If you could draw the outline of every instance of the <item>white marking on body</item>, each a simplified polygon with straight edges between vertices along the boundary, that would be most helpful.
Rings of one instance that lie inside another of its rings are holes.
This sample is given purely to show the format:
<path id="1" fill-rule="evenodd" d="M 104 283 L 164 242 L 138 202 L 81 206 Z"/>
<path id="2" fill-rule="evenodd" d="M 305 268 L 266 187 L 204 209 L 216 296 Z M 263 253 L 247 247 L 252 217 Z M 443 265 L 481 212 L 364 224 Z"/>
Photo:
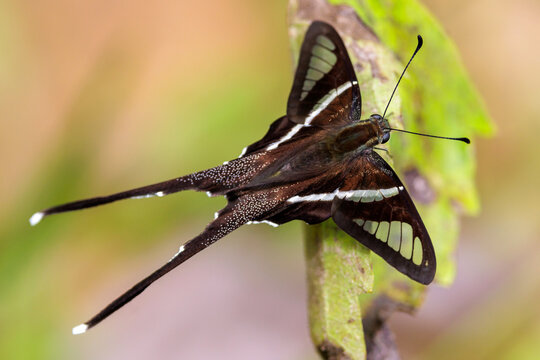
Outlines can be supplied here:
<path id="1" fill-rule="evenodd" d="M 43 218 L 44 217 L 44 213 L 42 212 L 36 212 L 38 213 L 34 213 L 29 220 L 29 221 L 32 227 L 38 224 Z"/>
<path id="2" fill-rule="evenodd" d="M 310 126 L 312 120 L 324 110 L 335 98 L 348 89 L 354 85 L 356 85 L 357 81 L 350 82 L 350 81 L 343 84 L 336 89 L 332 89 L 328 94 L 321 98 L 317 104 L 312 110 L 306 118 L 303 124 L 298 124 L 293 127 L 288 133 L 277 141 L 267 146 L 265 150 L 272 150 L 276 148 L 281 144 L 286 141 L 292 138 L 301 128 Z"/>
<path id="3" fill-rule="evenodd" d="M 230 161 L 225 161 L 224 160 L 223 165 L 227 165 L 229 162 Z"/>
<path id="4" fill-rule="evenodd" d="M 206 193 L 208 197 L 213 197 L 213 194 L 209 191 L 206 192 Z"/>
<path id="5" fill-rule="evenodd" d="M 88 328 L 88 325 L 84 324 L 81 324 L 72 328 L 72 334 L 75 335 L 81 334 L 86 332 Z"/>
<path id="6" fill-rule="evenodd" d="M 160 191 L 155 194 L 155 195 L 159 197 L 162 197 L 166 194 L 162 191 Z"/>
<path id="7" fill-rule="evenodd" d="M 219 216 L 219 212 L 215 212 L 214 215 L 214 220 L 218 218 Z"/>

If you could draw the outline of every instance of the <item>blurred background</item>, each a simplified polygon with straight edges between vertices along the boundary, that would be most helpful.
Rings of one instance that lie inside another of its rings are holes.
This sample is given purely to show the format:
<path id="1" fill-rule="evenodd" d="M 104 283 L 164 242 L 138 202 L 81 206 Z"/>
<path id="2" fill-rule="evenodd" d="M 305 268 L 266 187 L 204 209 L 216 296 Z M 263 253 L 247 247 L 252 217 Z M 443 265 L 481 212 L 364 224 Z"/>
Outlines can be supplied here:
<path id="1" fill-rule="evenodd" d="M 292 66 L 287 33 L 287 1 L 210 0 L 156 1 L 8 1 L 0 1 L 0 185 L 0 359 L 137 359 L 160 358 L 207 359 L 318 359 L 310 343 L 305 304 L 306 293 L 301 224 L 294 222 L 276 229 L 263 225 L 244 226 L 174 271 L 105 322 L 83 336 L 71 336 L 71 327 L 88 319 L 115 297 L 170 258 L 182 243 L 199 233 L 226 201 L 191 192 L 161 198 L 127 201 L 88 211 L 51 217 L 35 228 L 28 226 L 28 217 L 37 210 L 71 200 L 124 190 L 214 166 L 237 156 L 244 146 L 261 138 L 271 121 L 283 114 L 292 79 Z M 539 163 L 540 103 L 537 89 L 540 83 L 540 3 L 535 0 L 424 0 L 424 4 L 435 14 L 460 50 L 465 64 L 499 130 L 493 139 L 474 139 L 478 160 L 478 184 L 483 210 L 477 218 L 463 218 L 462 235 L 456 254 L 459 274 L 453 287 L 430 286 L 425 304 L 415 317 L 396 313 L 391 322 L 403 358 L 537 359 L 540 349 L 540 280 Z"/>

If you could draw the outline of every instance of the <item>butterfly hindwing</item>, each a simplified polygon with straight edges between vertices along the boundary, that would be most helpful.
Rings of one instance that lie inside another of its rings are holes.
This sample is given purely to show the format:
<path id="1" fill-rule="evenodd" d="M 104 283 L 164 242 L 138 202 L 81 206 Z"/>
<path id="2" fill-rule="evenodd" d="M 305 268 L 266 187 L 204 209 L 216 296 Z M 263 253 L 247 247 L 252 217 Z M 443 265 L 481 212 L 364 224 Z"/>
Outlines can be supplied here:
<path id="1" fill-rule="evenodd" d="M 287 115 L 291 121 L 299 124 L 324 126 L 331 126 L 335 124 L 343 124 L 360 118 L 361 108 L 361 97 L 355 73 L 346 49 L 340 37 L 333 27 L 323 22 L 316 21 L 308 28 L 300 53 L 300 57 L 287 107 Z"/>
<path id="2" fill-rule="evenodd" d="M 393 170 L 380 156 L 373 151 L 369 151 L 356 159 L 349 174 L 355 174 L 347 178 L 347 182 L 340 190 L 340 196 L 336 196 L 332 205 L 332 216 L 335 222 L 340 228 L 380 256 L 391 265 L 414 280 L 427 285 L 433 280 L 436 269 L 436 260 L 432 243 L 425 227 L 409 195 Z"/>

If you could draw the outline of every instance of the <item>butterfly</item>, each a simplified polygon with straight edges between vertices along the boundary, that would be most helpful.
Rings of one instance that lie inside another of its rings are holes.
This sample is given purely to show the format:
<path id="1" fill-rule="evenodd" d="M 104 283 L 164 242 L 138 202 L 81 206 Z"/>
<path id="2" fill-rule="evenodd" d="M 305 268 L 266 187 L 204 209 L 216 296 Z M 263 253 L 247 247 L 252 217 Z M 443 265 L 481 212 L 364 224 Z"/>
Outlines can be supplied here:
<path id="1" fill-rule="evenodd" d="M 373 114 L 367 119 L 361 120 L 361 93 L 355 73 L 342 39 L 331 25 L 316 20 L 310 25 L 303 42 L 291 92 L 288 99 L 286 115 L 274 121 L 263 138 L 245 148 L 239 158 L 228 161 L 219 166 L 166 181 L 110 195 L 77 201 L 57 206 L 35 213 L 29 220 L 32 225 L 53 214 L 93 207 L 124 199 L 135 199 L 167 195 L 186 190 L 206 191 L 209 196 L 226 196 L 227 205 L 215 214 L 215 218 L 199 235 L 182 245 L 174 256 L 164 265 L 136 284 L 89 320 L 73 329 L 74 334 L 82 333 L 99 323 L 145 290 L 148 286 L 191 257 L 244 224 L 264 222 L 275 226 L 294 220 L 301 220 L 309 224 L 316 224 L 332 218 L 338 227 L 380 256 L 389 264 L 405 275 L 422 284 L 432 283 L 436 270 L 436 256 L 428 232 L 405 187 L 389 164 L 375 151 L 375 146 L 388 142 L 392 128 L 384 115 Z M 420 36 L 415 54 L 422 45 Z"/>

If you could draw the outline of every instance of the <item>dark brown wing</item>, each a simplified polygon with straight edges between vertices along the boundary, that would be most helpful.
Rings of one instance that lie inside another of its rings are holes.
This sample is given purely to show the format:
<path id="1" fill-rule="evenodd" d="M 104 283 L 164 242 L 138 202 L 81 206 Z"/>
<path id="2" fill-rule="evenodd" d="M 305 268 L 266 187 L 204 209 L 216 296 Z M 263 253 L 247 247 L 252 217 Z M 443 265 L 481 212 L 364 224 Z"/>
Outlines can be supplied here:
<path id="1" fill-rule="evenodd" d="M 305 36 L 302 46 L 292 89 L 288 99 L 287 116 L 293 122 L 300 124 L 322 126 L 322 127 L 346 123 L 360 118 L 361 110 L 361 97 L 355 73 L 343 42 L 338 34 L 331 25 L 316 20 L 310 26 Z"/>
<path id="2" fill-rule="evenodd" d="M 433 246 L 427 231 L 409 195 L 393 170 L 380 156 L 372 150 L 355 159 L 352 165 L 350 174 L 340 192 L 333 201 L 332 208 L 332 216 L 335 222 L 340 228 L 377 254 L 398 270 L 412 279 L 424 284 L 428 284 L 433 280 L 436 270 L 436 260 Z"/>

